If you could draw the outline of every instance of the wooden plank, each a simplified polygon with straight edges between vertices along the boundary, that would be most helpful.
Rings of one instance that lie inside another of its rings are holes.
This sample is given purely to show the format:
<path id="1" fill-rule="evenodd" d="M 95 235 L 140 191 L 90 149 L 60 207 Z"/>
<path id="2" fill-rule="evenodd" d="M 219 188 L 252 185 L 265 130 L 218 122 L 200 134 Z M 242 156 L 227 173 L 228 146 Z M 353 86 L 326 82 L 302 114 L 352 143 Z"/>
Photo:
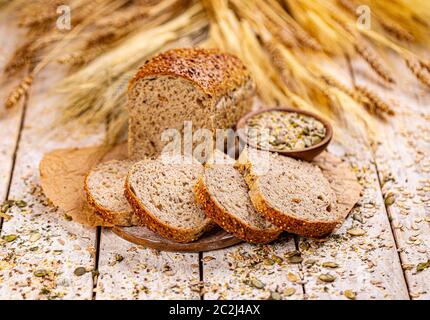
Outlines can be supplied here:
<path id="1" fill-rule="evenodd" d="M 352 61 L 355 83 L 365 85 L 394 107 L 398 114 L 388 122 L 381 125 L 378 139 L 379 143 L 375 145 L 376 162 L 379 173 L 379 178 L 383 186 L 383 192 L 386 199 L 394 195 L 395 202 L 390 206 L 390 199 L 387 206 L 405 274 L 409 289 L 411 299 L 430 299 L 430 267 L 422 271 L 417 271 L 417 265 L 428 262 L 430 255 L 430 111 L 428 107 L 430 103 L 430 95 L 428 89 L 423 87 L 413 76 L 401 60 L 392 56 L 387 56 L 389 61 L 396 79 L 397 85 L 391 89 L 381 86 L 378 82 L 373 80 L 372 73 L 368 66 L 359 61 Z"/>
<path id="2" fill-rule="evenodd" d="M 23 101 L 12 110 L 6 110 L 3 103 L 12 89 L 18 84 L 19 80 L 18 78 L 8 81 L 3 77 L 4 68 L 13 53 L 15 49 L 19 45 L 22 32 L 12 25 L 12 18 L 6 18 L 3 11 L 0 17 L 1 24 L 0 25 L 0 72 L 1 76 L 0 101 L 0 136 L 5 138 L 0 139 L 0 204 L 6 199 L 13 163 L 13 158 L 19 133 L 21 120 L 23 113 Z"/>
<path id="3" fill-rule="evenodd" d="M 24 126 L 19 144 L 10 190 L 9 199 L 24 200 L 23 207 L 14 206 L 11 219 L 3 223 L 0 244 L 0 299 L 51 299 L 55 298 L 76 299 L 91 299 L 93 288 L 92 273 L 95 263 L 95 254 L 96 230 L 66 220 L 61 212 L 57 212 L 43 195 L 39 183 L 38 165 L 43 154 L 53 149 L 62 147 L 91 145 L 101 141 L 103 130 L 82 133 L 79 127 L 51 127 L 51 121 L 58 113 L 58 106 L 61 101 L 58 97 L 49 96 L 47 90 L 63 76 L 63 72 L 52 68 L 41 73 L 36 79 L 27 104 Z M 90 272 L 79 276 L 74 273 L 79 266 Z"/>
<path id="4" fill-rule="evenodd" d="M 203 254 L 203 267 L 204 299 L 237 299 L 241 300 L 246 299 L 302 299 L 304 294 L 302 284 L 303 277 L 300 266 L 296 264 L 288 262 L 288 255 L 296 250 L 296 248 L 293 236 L 284 236 L 273 244 L 265 245 L 253 245 L 244 243 L 233 247 Z"/>
<path id="5" fill-rule="evenodd" d="M 299 247 L 303 258 L 304 288 L 308 299 L 348 299 L 347 297 L 359 299 L 408 299 L 408 294 L 394 240 L 385 208 L 372 153 L 369 146 L 361 135 L 351 133 L 351 137 L 345 137 L 342 146 L 333 144 L 328 149 L 350 163 L 364 188 L 362 198 L 341 227 L 332 235 L 326 239 L 320 240 L 299 238 Z M 346 63 L 343 68 L 327 65 L 326 69 L 341 82 L 350 85 L 351 81 Z M 361 236 L 352 236 L 347 231 L 352 229 L 361 229 L 366 233 Z M 334 282 L 325 282 L 323 277 L 328 274 L 335 277 Z"/>
<path id="6" fill-rule="evenodd" d="M 200 299 L 200 283 L 198 254 L 190 253 L 180 253 L 162 252 L 132 244 L 120 238 L 106 228 L 101 235 L 99 269 L 99 277 L 96 290 L 96 299 Z"/>
<path id="7" fill-rule="evenodd" d="M 351 140 L 352 148 L 335 150 L 331 147 L 331 152 L 336 152 L 352 165 L 364 187 L 362 198 L 341 227 L 331 236 L 325 240 L 306 239 L 300 238 L 300 249 L 304 262 L 304 267 L 305 290 L 309 299 L 346 299 L 347 290 L 353 292 L 357 299 L 408 299 L 407 289 L 404 280 L 395 244 L 385 209 L 375 167 L 369 149 Z M 352 236 L 347 231 L 352 229 L 360 229 L 366 232 L 363 236 Z M 335 280 L 331 283 L 323 282 L 320 277 L 327 274 L 335 276 Z M 329 263 L 334 263 L 338 266 L 333 269 Z M 313 260 L 315 264 L 310 264 L 309 260 Z"/>

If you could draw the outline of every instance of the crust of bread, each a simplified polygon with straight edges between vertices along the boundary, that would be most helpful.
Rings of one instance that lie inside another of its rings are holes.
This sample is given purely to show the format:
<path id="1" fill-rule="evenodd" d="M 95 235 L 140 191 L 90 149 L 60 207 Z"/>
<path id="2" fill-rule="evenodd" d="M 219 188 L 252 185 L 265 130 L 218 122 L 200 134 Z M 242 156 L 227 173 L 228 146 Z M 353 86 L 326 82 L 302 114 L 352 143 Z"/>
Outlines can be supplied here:
<path id="1" fill-rule="evenodd" d="M 180 243 L 188 243 L 197 240 L 201 235 L 214 227 L 215 223 L 212 222 L 206 225 L 201 228 L 197 228 L 193 230 L 184 230 L 180 228 L 173 227 L 160 220 L 151 213 L 139 200 L 130 187 L 127 176 L 125 184 L 124 194 L 132 208 L 139 224 L 146 227 L 165 238 Z"/>
<path id="2" fill-rule="evenodd" d="M 134 217 L 131 212 L 123 211 L 121 212 L 108 210 L 102 206 L 95 200 L 90 191 L 88 185 L 88 174 L 85 179 L 84 188 L 88 205 L 106 222 L 114 226 L 130 226 L 135 225 L 136 222 Z"/>
<path id="3" fill-rule="evenodd" d="M 131 91 L 135 83 L 139 80 L 148 76 L 169 75 L 181 77 L 195 83 L 204 93 L 213 98 L 222 96 L 251 80 L 251 75 L 241 60 L 234 55 L 223 53 L 216 49 L 190 48 L 184 49 L 175 49 L 169 50 L 158 55 L 148 61 L 142 66 L 134 77 L 130 80 L 128 90 Z"/>
<path id="4" fill-rule="evenodd" d="M 252 243 L 268 243 L 276 239 L 283 230 L 261 230 L 254 228 L 232 215 L 222 207 L 219 204 L 217 200 L 211 195 L 203 181 L 202 175 L 198 180 L 194 188 L 195 197 L 197 202 L 201 204 L 207 215 L 226 231 L 245 241 Z"/>
<path id="5" fill-rule="evenodd" d="M 299 219 L 291 215 L 286 214 L 285 212 L 281 212 L 275 208 L 271 207 L 266 200 L 261 194 L 258 189 L 258 178 L 251 186 L 249 193 L 252 203 L 257 211 L 258 211 L 268 220 L 278 227 L 285 231 L 301 235 L 306 237 L 321 238 L 330 234 L 337 226 L 340 222 L 340 220 L 330 221 L 311 221 Z"/>

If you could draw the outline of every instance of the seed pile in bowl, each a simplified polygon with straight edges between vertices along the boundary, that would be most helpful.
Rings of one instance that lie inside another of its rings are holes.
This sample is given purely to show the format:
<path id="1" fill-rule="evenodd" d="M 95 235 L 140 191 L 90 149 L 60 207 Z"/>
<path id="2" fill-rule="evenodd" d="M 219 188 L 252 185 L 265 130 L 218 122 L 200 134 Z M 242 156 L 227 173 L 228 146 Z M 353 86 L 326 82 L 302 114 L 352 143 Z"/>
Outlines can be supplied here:
<path id="1" fill-rule="evenodd" d="M 320 143 L 326 135 L 326 129 L 323 123 L 312 117 L 294 112 L 272 110 L 274 111 L 263 112 L 248 119 L 246 123 L 248 139 L 256 144 L 260 148 L 265 149 L 270 148 L 279 151 L 287 151 L 304 149 Z"/>

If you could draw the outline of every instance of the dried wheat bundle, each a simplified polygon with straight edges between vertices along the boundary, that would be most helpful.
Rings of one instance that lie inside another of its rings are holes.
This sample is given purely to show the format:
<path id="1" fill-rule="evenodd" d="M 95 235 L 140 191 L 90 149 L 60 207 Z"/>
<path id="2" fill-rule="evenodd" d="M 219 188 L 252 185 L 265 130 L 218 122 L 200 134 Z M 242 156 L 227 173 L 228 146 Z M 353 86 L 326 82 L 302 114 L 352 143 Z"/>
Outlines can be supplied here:
<path id="1" fill-rule="evenodd" d="M 126 123 L 127 116 L 124 108 L 128 81 L 142 63 L 156 53 L 170 46 L 178 46 L 185 39 L 195 36 L 207 29 L 207 20 L 202 6 L 197 3 L 179 15 L 174 19 L 157 27 L 141 30 L 112 50 L 101 56 L 64 80 L 57 90 L 64 95 L 66 103 L 63 107 L 62 120 L 66 122 L 77 118 L 82 124 L 96 124 L 106 121 L 110 122 L 109 127 L 108 140 L 113 141 L 119 136 Z"/>
<path id="2" fill-rule="evenodd" d="M 70 64 L 76 67 L 81 67 L 108 50 L 117 43 L 143 26 L 154 27 L 166 22 L 175 15 L 187 0 L 146 1 L 142 0 L 97 0 L 93 1 L 75 0 L 70 0 L 66 2 L 54 0 L 38 0 L 28 3 L 23 0 L 13 0 L 14 13 L 18 16 L 19 25 L 28 28 L 26 41 L 15 53 L 5 67 L 6 79 L 18 74 L 24 69 L 28 70 L 30 76 L 34 77 L 41 67 L 54 60 Z M 65 33 L 55 27 L 55 19 L 59 18 L 56 8 L 60 5 L 68 5 L 71 9 L 73 20 L 73 27 L 71 31 Z M 28 90 L 28 85 L 22 86 L 28 82 L 24 78 L 20 85 L 16 87 L 7 100 L 7 107 L 13 107 L 12 101 L 20 101 L 14 98 L 23 96 L 22 89 Z M 71 53 L 64 54 L 66 46 Z M 142 18 L 146 15 L 147 19 Z"/>
<path id="3" fill-rule="evenodd" d="M 346 54 L 363 58 L 378 76 L 389 84 L 394 84 L 394 78 L 383 57 L 387 48 L 403 58 L 411 72 L 423 83 L 430 87 L 430 63 L 414 52 L 413 45 L 429 46 L 430 1 L 415 0 L 325 0 L 321 1 L 307 0 L 93 0 L 37 0 L 30 2 L 23 0 L 13 0 L 19 24 L 28 29 L 28 39 L 16 52 L 6 68 L 7 75 L 12 76 L 27 68 L 29 72 L 9 97 L 6 105 L 11 108 L 27 91 L 35 74 L 50 62 L 56 61 L 71 66 L 70 73 L 60 86 L 60 91 L 64 93 L 63 121 L 78 120 L 83 124 L 107 123 L 109 128 L 108 141 L 115 140 L 126 126 L 127 116 L 124 110 L 126 82 L 138 66 L 150 56 L 171 46 L 200 45 L 219 48 L 239 56 L 249 68 L 255 79 L 260 100 L 269 105 L 288 105 L 313 111 L 330 120 L 345 124 L 361 123 L 368 128 L 375 127 L 374 116 L 380 117 L 393 114 L 393 109 L 367 87 L 349 87 L 325 72 L 319 64 L 320 60 L 343 58 Z M 70 5 L 74 13 L 72 30 L 64 34 L 52 27 L 57 17 L 55 7 L 60 4 Z M 371 29 L 364 28 L 357 23 L 357 8 L 364 5 L 370 7 Z"/>

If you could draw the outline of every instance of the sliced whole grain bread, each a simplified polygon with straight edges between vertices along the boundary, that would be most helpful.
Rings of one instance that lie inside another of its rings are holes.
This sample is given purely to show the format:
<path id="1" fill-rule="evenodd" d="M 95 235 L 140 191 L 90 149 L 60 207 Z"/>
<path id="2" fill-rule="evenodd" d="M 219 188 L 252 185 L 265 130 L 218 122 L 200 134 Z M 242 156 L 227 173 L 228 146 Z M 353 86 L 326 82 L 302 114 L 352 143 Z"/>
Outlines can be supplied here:
<path id="1" fill-rule="evenodd" d="M 249 189 L 241 173 L 230 163 L 218 155 L 215 159 L 223 161 L 218 161 L 206 165 L 204 174 L 200 177 L 194 189 L 196 197 L 196 201 L 200 203 L 205 210 L 207 215 L 226 231 L 245 241 L 253 243 L 267 243 L 277 238 L 282 231 L 264 218 L 255 209 L 252 204 L 248 194 Z"/>
<path id="2" fill-rule="evenodd" d="M 215 224 L 206 215 L 202 208 L 195 202 L 193 188 L 198 178 L 205 171 L 200 163 L 174 164 L 160 160 L 143 160 L 138 162 L 131 167 L 125 183 L 125 196 L 132 207 L 140 224 L 170 240 L 183 243 L 195 241 L 205 232 L 211 229 Z"/>
<path id="3" fill-rule="evenodd" d="M 139 160 L 148 156 L 158 156 L 168 142 L 161 138 L 166 129 L 175 129 L 184 133 L 184 121 L 191 121 L 193 129 L 206 128 L 215 133 L 215 129 L 229 128 L 235 125 L 239 118 L 251 110 L 255 91 L 255 85 L 249 72 L 239 58 L 214 49 L 192 48 L 168 50 L 156 56 L 143 65 L 131 81 L 128 90 L 129 132 L 128 137 L 130 158 Z"/>
<path id="4" fill-rule="evenodd" d="M 88 203 L 96 212 L 100 216 L 107 222 L 114 225 L 125 226 L 130 226 L 136 224 L 136 220 L 134 216 L 133 212 L 124 195 L 124 185 L 127 174 L 133 162 L 126 160 L 122 161 L 112 160 L 100 164 L 93 168 L 88 174 L 85 180 L 84 188 L 87 198 Z"/>
<path id="5" fill-rule="evenodd" d="M 249 148 L 242 152 L 237 162 L 236 166 L 243 174 L 250 189 L 249 195 L 254 206 L 262 215 L 278 227 L 286 231 L 309 237 L 322 237 L 330 234 L 343 219 L 337 209 L 336 197 L 327 180 L 318 167 L 309 163 L 271 153 Z"/>

